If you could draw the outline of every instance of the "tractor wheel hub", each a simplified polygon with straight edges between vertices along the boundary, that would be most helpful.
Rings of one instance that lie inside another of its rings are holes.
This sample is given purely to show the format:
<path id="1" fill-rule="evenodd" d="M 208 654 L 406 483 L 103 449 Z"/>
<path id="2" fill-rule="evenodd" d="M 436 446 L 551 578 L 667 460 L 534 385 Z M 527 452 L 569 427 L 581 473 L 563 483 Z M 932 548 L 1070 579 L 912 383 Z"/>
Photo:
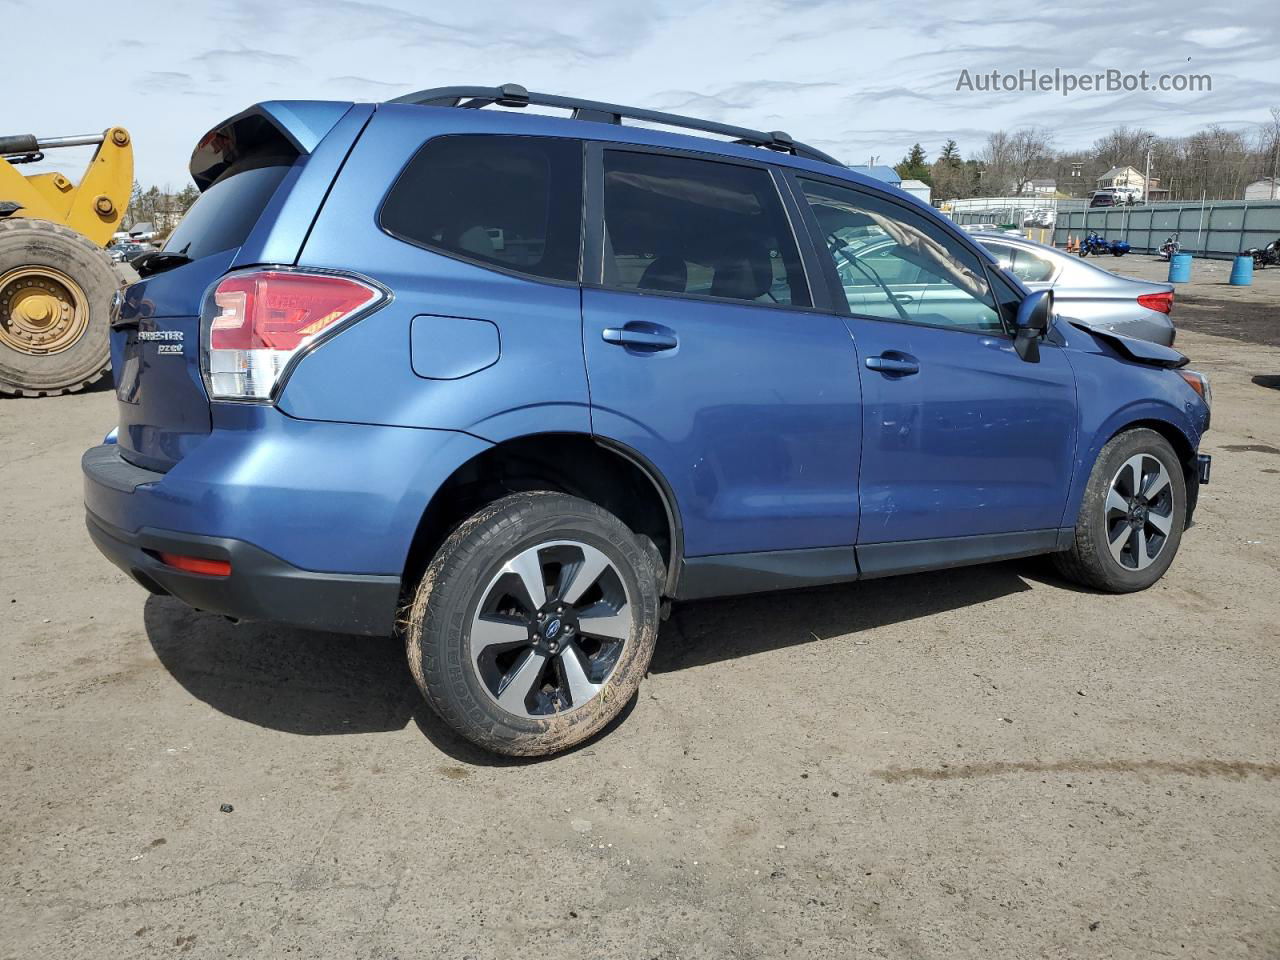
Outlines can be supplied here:
<path id="1" fill-rule="evenodd" d="M 80 286 L 65 273 L 50 267 L 33 266 L 17 268 L 0 276 L 0 344 L 26 354 L 43 355 L 58 353 L 71 347 L 83 336 L 89 321 L 89 302 Z"/>

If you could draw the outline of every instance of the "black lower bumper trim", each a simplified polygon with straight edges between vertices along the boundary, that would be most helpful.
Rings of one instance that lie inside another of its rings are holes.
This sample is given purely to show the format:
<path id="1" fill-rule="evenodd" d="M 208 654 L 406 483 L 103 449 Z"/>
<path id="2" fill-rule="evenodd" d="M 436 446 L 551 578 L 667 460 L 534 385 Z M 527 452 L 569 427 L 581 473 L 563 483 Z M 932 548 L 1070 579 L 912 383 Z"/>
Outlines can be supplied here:
<path id="1" fill-rule="evenodd" d="M 239 619 L 271 621 L 312 629 L 375 636 L 393 634 L 401 582 L 398 577 L 323 573 L 303 570 L 245 541 L 144 528 L 135 534 L 124 532 L 88 512 L 85 519 L 92 540 L 106 557 L 153 593 L 169 594 L 198 609 Z M 162 563 L 157 556 L 160 551 L 231 562 L 231 576 L 219 577 L 188 573 Z"/>

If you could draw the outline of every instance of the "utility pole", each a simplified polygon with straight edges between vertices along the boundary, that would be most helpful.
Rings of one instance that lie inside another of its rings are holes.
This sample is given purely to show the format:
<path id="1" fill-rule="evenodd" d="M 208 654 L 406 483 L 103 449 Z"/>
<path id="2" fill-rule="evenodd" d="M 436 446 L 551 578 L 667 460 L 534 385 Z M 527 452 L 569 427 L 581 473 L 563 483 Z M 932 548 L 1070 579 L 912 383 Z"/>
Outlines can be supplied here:
<path id="1" fill-rule="evenodd" d="M 1149 199 L 1149 188 L 1151 161 L 1151 153 L 1150 140 L 1147 141 L 1146 160 L 1144 177 L 1143 198 L 1143 204 L 1146 205 Z"/>

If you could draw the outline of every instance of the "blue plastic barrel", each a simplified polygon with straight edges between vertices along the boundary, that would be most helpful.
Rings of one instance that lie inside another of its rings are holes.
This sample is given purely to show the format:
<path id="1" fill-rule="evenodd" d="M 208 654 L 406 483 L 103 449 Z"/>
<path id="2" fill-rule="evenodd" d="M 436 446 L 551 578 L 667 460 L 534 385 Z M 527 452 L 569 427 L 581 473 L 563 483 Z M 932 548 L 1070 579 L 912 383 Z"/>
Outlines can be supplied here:
<path id="1" fill-rule="evenodd" d="M 1189 282 L 1191 278 L 1192 260 L 1192 254 L 1178 253 L 1171 256 L 1168 281 L 1172 283 L 1182 283 Z"/>
<path id="2" fill-rule="evenodd" d="M 1247 286 L 1251 285 L 1253 277 L 1253 260 L 1252 256 L 1240 255 L 1235 257 L 1229 279 L 1231 285 Z"/>

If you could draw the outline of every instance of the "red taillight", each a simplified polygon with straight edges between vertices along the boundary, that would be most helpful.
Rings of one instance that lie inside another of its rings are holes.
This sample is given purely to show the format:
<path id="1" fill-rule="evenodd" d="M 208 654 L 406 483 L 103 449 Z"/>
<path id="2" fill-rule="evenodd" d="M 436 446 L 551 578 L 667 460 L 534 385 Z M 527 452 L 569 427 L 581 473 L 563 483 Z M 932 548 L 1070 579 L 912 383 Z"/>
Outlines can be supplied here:
<path id="1" fill-rule="evenodd" d="M 229 576 L 231 572 L 231 565 L 229 561 L 211 559 L 161 552 L 157 556 L 166 565 L 185 572 L 224 577 Z"/>
<path id="2" fill-rule="evenodd" d="M 1174 292 L 1165 292 L 1139 295 L 1137 299 L 1138 304 L 1152 310 L 1167 314 L 1171 313 L 1174 297 Z"/>
<path id="3" fill-rule="evenodd" d="M 210 323 L 208 347 L 209 386 L 212 397 L 226 399 L 268 399 L 280 373 L 294 353 L 334 326 L 382 298 L 380 290 L 353 278 L 337 275 L 263 270 L 231 275 L 223 279 L 214 290 L 213 301 L 218 311 Z"/>

